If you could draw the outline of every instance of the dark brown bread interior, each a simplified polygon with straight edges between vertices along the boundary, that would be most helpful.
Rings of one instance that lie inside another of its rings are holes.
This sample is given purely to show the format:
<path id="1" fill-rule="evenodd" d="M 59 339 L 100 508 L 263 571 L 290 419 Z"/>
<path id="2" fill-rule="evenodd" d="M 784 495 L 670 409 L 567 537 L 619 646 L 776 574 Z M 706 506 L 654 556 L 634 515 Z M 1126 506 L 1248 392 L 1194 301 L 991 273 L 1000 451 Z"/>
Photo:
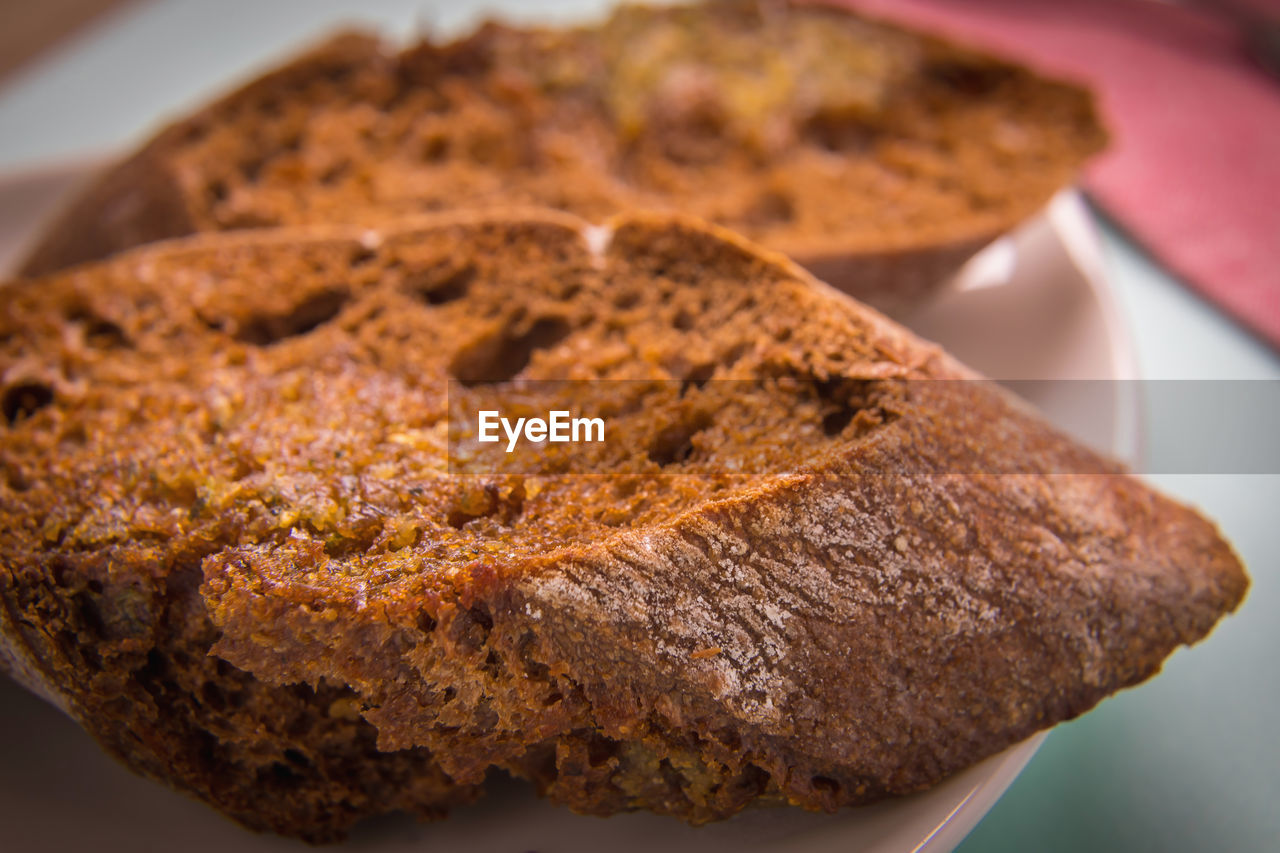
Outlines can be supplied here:
<path id="1" fill-rule="evenodd" d="M 26 274 L 43 273 L 155 239 L 201 232 L 296 224 L 386 221 L 440 209 L 538 204 L 597 220 L 627 209 L 670 209 L 717 221 L 798 260 L 821 278 L 878 305 L 906 305 L 945 278 L 979 248 L 1039 209 L 1106 140 L 1088 92 L 993 57 L 840 10 L 773 2 L 713 2 L 686 8 L 624 8 L 595 27 L 552 31 L 489 25 L 455 43 L 422 42 L 397 55 L 371 36 L 346 33 L 168 128 L 92 187 L 53 225 L 24 265 Z"/>
<path id="2" fill-rule="evenodd" d="M 8 287 L 0 327 L 0 621 L 8 665 L 62 704 L 115 755 L 254 826 L 323 841 L 363 816 L 401 808 L 429 816 L 468 798 L 493 764 L 532 779 L 549 797 L 591 814 L 643 807 L 696 822 L 724 817 L 757 800 L 828 809 L 917 790 L 1152 675 L 1175 647 L 1199 639 L 1244 597 L 1248 578 L 1211 523 L 1059 435 L 1001 392 L 969 380 L 973 376 L 934 347 L 737 238 L 682 220 L 630 215 L 600 233 L 565 215 L 513 214 L 360 230 L 289 231 L 193 238 Z M 458 395 L 517 401 L 533 379 L 600 379 L 596 400 L 626 437 L 595 459 L 623 474 L 584 476 L 495 468 L 490 474 L 450 475 L 445 453 L 448 379 Z"/>

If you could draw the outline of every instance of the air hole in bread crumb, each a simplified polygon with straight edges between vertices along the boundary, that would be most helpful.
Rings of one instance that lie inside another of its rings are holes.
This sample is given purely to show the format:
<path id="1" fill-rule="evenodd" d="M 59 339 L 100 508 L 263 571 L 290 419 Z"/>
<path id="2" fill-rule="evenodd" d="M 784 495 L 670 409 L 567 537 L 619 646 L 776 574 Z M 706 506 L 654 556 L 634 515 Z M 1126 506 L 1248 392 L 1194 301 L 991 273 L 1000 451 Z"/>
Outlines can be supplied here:
<path id="1" fill-rule="evenodd" d="M 924 69 L 925 76 L 941 83 L 947 88 L 962 95 L 977 97 L 989 94 L 999 87 L 1009 76 L 1009 71 L 994 64 L 986 64 L 954 60 L 933 62 Z"/>
<path id="2" fill-rule="evenodd" d="M 302 781 L 302 776 L 282 762 L 273 762 L 270 767 L 270 772 L 275 781 L 282 786 L 293 787 Z"/>
<path id="3" fill-rule="evenodd" d="M 856 110 L 829 107 L 815 111 L 801 126 L 801 134 L 817 145 L 829 151 L 841 153 L 859 151 L 869 148 L 875 135 L 874 130 Z"/>
<path id="4" fill-rule="evenodd" d="M 770 773 L 753 763 L 747 763 L 739 775 L 733 782 L 733 788 L 756 797 L 764 792 L 768 787 L 771 777 Z"/>
<path id="5" fill-rule="evenodd" d="M 69 424 L 63 424 L 63 429 L 59 441 L 63 444 L 73 448 L 78 447 L 83 447 L 88 441 L 88 433 L 83 423 L 76 422 Z"/>
<path id="6" fill-rule="evenodd" d="M 860 410 L 846 405 L 841 405 L 823 415 L 822 423 L 823 433 L 828 437 L 834 437 L 842 434 Z"/>
<path id="7" fill-rule="evenodd" d="M 483 518 L 494 517 L 504 524 L 511 524 L 521 515 L 526 494 L 523 483 L 509 484 L 466 482 L 461 485 L 454 494 L 452 504 L 446 516 L 447 524 L 459 530 L 469 523 Z"/>
<path id="8" fill-rule="evenodd" d="M 709 413 L 702 411 L 694 411 L 686 414 L 682 419 L 663 428 L 654 438 L 648 450 L 648 456 L 651 461 L 664 467 L 684 462 L 692 456 L 694 449 L 693 438 L 712 424 L 713 420 Z"/>
<path id="9" fill-rule="evenodd" d="M 85 342 L 90 347 L 104 349 L 127 345 L 130 343 L 123 329 L 116 323 L 101 316 L 97 312 L 83 304 L 75 304 L 66 311 L 67 321 L 81 325 Z"/>
<path id="10" fill-rule="evenodd" d="M 477 606 L 472 608 L 468 611 L 471 617 L 483 630 L 486 634 L 493 628 L 493 621 L 490 612 L 484 606 Z"/>
<path id="11" fill-rule="evenodd" d="M 820 775 L 816 775 L 811 778 L 811 785 L 815 791 L 834 795 L 838 795 L 841 789 L 840 783 L 836 780 Z"/>
<path id="12" fill-rule="evenodd" d="M 731 367 L 735 365 L 749 352 L 753 349 L 752 344 L 744 341 L 739 341 L 727 350 L 724 354 L 722 360 L 726 366 Z"/>
<path id="13" fill-rule="evenodd" d="M 738 732 L 731 728 L 726 727 L 715 732 L 716 739 L 727 748 L 731 750 L 736 751 L 741 748 L 741 738 Z"/>
<path id="14" fill-rule="evenodd" d="M 477 652 L 486 647 L 493 624 L 491 613 L 481 605 L 457 613 L 450 623 L 448 628 L 450 640 L 460 648 L 472 652 Z"/>
<path id="15" fill-rule="evenodd" d="M 446 135 L 436 133 L 423 138 L 421 145 L 421 155 L 423 160 L 429 162 L 437 162 L 443 160 L 448 155 L 450 147 L 450 140 Z"/>
<path id="16" fill-rule="evenodd" d="M 685 375 L 682 380 L 681 391 L 682 396 L 691 389 L 702 389 L 714 374 L 716 367 L 715 362 L 708 362 L 693 366 Z"/>
<path id="17" fill-rule="evenodd" d="M 685 785 L 685 781 L 683 776 L 674 766 L 669 758 L 662 758 L 659 763 L 658 768 L 659 773 L 671 792 L 683 792 Z"/>
<path id="18" fill-rule="evenodd" d="M 477 273 L 474 263 L 461 261 L 453 258 L 446 258 L 427 267 L 406 273 L 404 284 L 405 290 L 415 297 L 433 306 L 443 305 L 463 298 L 467 293 Z"/>
<path id="19" fill-rule="evenodd" d="M 318 177 L 320 184 L 330 186 L 336 185 L 353 170 L 351 161 L 341 161 L 325 169 Z"/>
<path id="20" fill-rule="evenodd" d="M 226 696 L 223 690 L 216 684 L 209 682 L 205 682 L 201 689 L 201 702 L 215 712 L 221 712 L 225 710 L 227 706 Z"/>
<path id="21" fill-rule="evenodd" d="M 350 295 L 343 289 L 333 288 L 318 292 L 294 306 L 291 310 L 279 314 L 259 313 L 244 321 L 237 330 L 235 337 L 243 342 L 261 346 L 273 344 L 291 337 L 302 335 L 312 331 L 335 317 L 347 303 Z"/>
<path id="22" fill-rule="evenodd" d="M 638 490 L 641 484 L 637 477 L 620 477 L 615 480 L 613 487 L 614 496 L 620 499 L 626 499 L 634 496 Z"/>
<path id="23" fill-rule="evenodd" d="M 822 428 L 826 437 L 835 437 L 843 434 L 851 424 L 855 424 L 860 433 L 884 422 L 885 414 L 873 401 L 873 386 L 871 382 L 840 379 L 815 381 L 815 388 L 823 405 Z"/>
<path id="24" fill-rule="evenodd" d="M 509 381 L 528 365 L 535 351 L 552 347 L 568 336 L 572 329 L 568 321 L 560 317 L 541 317 L 519 330 L 509 326 L 496 334 L 485 336 L 468 344 L 456 353 L 450 365 L 450 373 L 464 385 L 471 386 Z"/>
<path id="25" fill-rule="evenodd" d="M 378 250 L 374 247 L 359 245 L 353 251 L 349 261 L 351 268 L 357 268 L 363 266 L 375 260 L 378 256 Z"/>
<path id="26" fill-rule="evenodd" d="M 553 746 L 538 745 L 530 750 L 527 765 L 530 769 L 532 779 L 537 782 L 542 790 L 555 783 L 558 777 L 557 748 Z"/>
<path id="27" fill-rule="evenodd" d="M 96 318 L 86 321 L 84 328 L 84 336 L 87 346 L 98 349 L 108 349 L 128 346 L 130 342 L 128 337 L 120 326 L 113 322 L 102 318 Z"/>
<path id="28" fill-rule="evenodd" d="M 270 118 L 274 118 L 280 116 L 283 110 L 280 98 L 273 95 L 263 98 L 258 105 L 258 110 L 261 114 Z"/>
<path id="29" fill-rule="evenodd" d="M 36 381 L 26 381 L 17 383 L 6 388 L 0 398 L 0 411 L 8 424 L 13 425 L 29 417 L 36 412 L 52 403 L 54 398 L 53 389 L 47 384 Z"/>
<path id="30" fill-rule="evenodd" d="M 591 767 L 601 767 L 618 755 L 621 750 L 621 744 L 613 740 L 593 733 L 587 742 L 587 754 L 588 762 Z"/>
<path id="31" fill-rule="evenodd" d="M 247 183 L 257 183 L 260 177 L 267 160 L 265 156 L 253 156 L 243 161 L 240 165 L 241 174 Z"/>
<path id="32" fill-rule="evenodd" d="M 293 748 L 289 748 L 283 751 L 283 756 L 289 763 L 301 768 L 307 769 L 311 767 L 311 761 L 301 752 Z"/>

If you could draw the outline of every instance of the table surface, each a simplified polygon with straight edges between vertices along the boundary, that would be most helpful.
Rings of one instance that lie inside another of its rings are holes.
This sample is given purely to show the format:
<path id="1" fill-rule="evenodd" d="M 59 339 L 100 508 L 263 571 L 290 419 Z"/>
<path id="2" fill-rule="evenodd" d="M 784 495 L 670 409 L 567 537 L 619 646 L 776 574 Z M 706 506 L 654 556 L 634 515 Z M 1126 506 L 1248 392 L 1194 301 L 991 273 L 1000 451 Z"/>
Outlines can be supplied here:
<path id="1" fill-rule="evenodd" d="M 1056 728 L 1023 774 L 965 842 L 961 850 L 1278 850 L 1280 844 L 1280 745 L 1271 710 L 1280 705 L 1280 618 L 1280 473 L 1251 474 L 1152 474 L 1149 480 L 1214 517 L 1249 567 L 1254 583 L 1246 604 L 1202 645 L 1175 653 L 1157 679 L 1110 699 L 1080 719 Z M 366 22 L 406 37 L 418 31 L 459 32 L 491 8 L 511 17 L 570 18 L 598 12 L 607 0 L 436 2 L 430 0 L 151 0 L 124 8 L 10 78 L 0 88 L 0 170 L 16 170 L 124 147 L 143 138 L 157 123 L 341 23 Z M 1109 223 L 1099 223 L 1109 277 L 1128 323 L 1142 378 L 1280 380 L 1280 357 L 1174 281 Z M 1146 423 L 1148 447 L 1162 424 Z"/>

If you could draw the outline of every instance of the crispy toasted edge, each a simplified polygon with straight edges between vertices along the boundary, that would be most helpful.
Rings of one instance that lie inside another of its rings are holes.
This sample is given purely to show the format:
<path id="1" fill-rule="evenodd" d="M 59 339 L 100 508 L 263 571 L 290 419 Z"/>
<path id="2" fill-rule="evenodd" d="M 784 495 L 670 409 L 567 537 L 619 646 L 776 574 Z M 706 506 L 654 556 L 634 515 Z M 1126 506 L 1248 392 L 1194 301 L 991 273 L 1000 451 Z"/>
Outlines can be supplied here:
<path id="1" fill-rule="evenodd" d="M 178 181 L 168 154 L 182 145 L 184 137 L 228 109 L 285 81 L 312 76 L 334 67 L 356 68 L 367 62 L 384 61 L 394 63 L 414 49 L 411 45 L 398 52 L 372 32 L 345 28 L 163 128 L 118 165 L 109 168 L 58 213 L 16 268 L 21 276 L 43 275 L 88 260 L 99 260 L 139 244 L 200 232 L 199 216 Z M 994 227 L 977 227 L 968 222 L 958 222 L 939 238 L 895 241 L 872 249 L 851 246 L 837 238 L 782 239 L 777 248 L 820 271 L 832 285 L 887 308 L 899 308 L 920 302 L 979 249 L 1022 221 L 1049 200 L 1033 197 Z M 1081 147 L 1076 158 L 1076 168 L 1106 147 L 1109 135 L 1092 91 L 1085 85 L 1040 72 L 1023 61 L 825 0 L 788 0 L 786 5 L 868 21 L 920 40 L 930 49 L 956 53 L 1020 71 L 1047 91 L 1062 90 L 1083 98 L 1095 138 Z M 901 292 L 889 292 L 880 281 L 889 276 L 908 282 Z M 123 206 L 136 208 L 113 224 L 110 212 Z M 859 291 L 859 279 L 875 278 L 875 286 Z"/>

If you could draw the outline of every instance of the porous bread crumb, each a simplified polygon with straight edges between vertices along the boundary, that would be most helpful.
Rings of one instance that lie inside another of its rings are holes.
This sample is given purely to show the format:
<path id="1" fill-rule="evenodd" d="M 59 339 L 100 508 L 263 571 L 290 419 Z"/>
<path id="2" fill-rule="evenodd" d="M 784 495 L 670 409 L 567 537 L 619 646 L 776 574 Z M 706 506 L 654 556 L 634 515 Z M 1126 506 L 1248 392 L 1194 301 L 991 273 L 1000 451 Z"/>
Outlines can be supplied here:
<path id="1" fill-rule="evenodd" d="M 879 304 L 911 305 L 989 241 L 1038 210 L 1106 141 L 1089 92 L 985 54 L 839 9 L 808 4 L 727 1 L 672 8 L 624 6 L 597 25 L 549 31 L 488 24 L 466 38 L 445 44 L 425 40 L 396 55 L 369 35 L 342 34 L 162 132 L 131 159 L 110 173 L 50 229 L 25 265 L 27 273 L 46 272 L 160 237 L 277 225 L 392 222 L 403 216 L 459 208 L 544 204 L 598 221 L 616 212 L 637 209 L 677 211 L 722 223 L 800 260 L 823 279 Z M 102 217 L 119 196 L 128 197 L 130 214 Z"/>
<path id="2" fill-rule="evenodd" d="M 51 278 L 9 284 L 0 345 L 0 399 L 0 600 L 8 644 L 19 645 L 91 733 L 136 769 L 190 791 L 251 826 L 326 840 L 363 816 L 401 808 L 428 817 L 472 796 L 491 766 L 512 770 L 570 807 L 599 815 L 641 807 L 702 823 L 766 800 L 825 810 L 920 789 L 1155 672 L 1173 647 L 1202 637 L 1243 595 L 1248 579 L 1211 524 L 1048 428 L 1020 405 L 886 319 L 830 293 L 783 259 L 687 219 L 623 216 L 592 251 L 582 222 L 566 215 L 524 213 L 383 226 L 374 242 L 364 229 L 223 235 L 157 247 Z M 563 399 L 612 406 L 616 444 L 583 445 L 578 461 L 608 474 L 568 475 L 548 448 L 512 461 L 499 448 L 450 459 L 449 402 L 542 406 Z"/>

